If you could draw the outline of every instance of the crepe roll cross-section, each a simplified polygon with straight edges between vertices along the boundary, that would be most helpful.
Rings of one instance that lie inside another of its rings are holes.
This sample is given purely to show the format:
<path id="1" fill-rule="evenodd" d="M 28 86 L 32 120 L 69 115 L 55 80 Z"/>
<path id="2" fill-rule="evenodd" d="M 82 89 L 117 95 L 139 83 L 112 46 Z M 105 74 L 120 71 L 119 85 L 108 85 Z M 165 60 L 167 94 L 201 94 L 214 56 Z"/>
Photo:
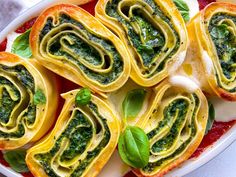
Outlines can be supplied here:
<path id="1" fill-rule="evenodd" d="M 143 122 L 141 126 L 147 134 L 150 144 L 150 155 L 148 164 L 144 168 L 134 171 L 137 176 L 148 177 L 161 177 L 169 171 L 178 166 L 192 155 L 203 139 L 208 118 L 208 102 L 201 90 L 192 80 L 183 76 L 172 76 L 169 80 L 165 80 L 155 88 L 156 94 L 152 105 L 147 113 L 143 118 Z"/>
<path id="2" fill-rule="evenodd" d="M 192 58 L 200 61 L 203 65 L 204 70 L 200 73 L 205 76 L 211 88 L 215 94 L 224 99 L 231 101 L 236 101 L 236 5 L 227 3 L 212 3 L 199 13 L 190 22 L 187 27 L 189 33 L 190 41 L 191 48 L 195 48 Z"/>
<path id="3" fill-rule="evenodd" d="M 0 52 L 0 149 L 3 150 L 19 148 L 30 142 L 33 142 L 38 140 L 47 132 L 54 122 L 56 116 L 55 115 L 58 103 L 58 96 L 57 85 L 55 82 L 54 74 L 42 67 L 33 59 L 27 60 L 22 59 L 15 55 L 4 52 Z"/>
<path id="4" fill-rule="evenodd" d="M 94 11 L 96 12 L 95 16 L 112 31 L 123 41 L 131 56 L 131 65 L 132 63 L 131 77 L 137 84 L 148 87 L 153 86 L 157 84 L 169 75 L 176 71 L 185 59 L 186 51 L 188 44 L 188 37 L 184 20 L 174 4 L 171 0 L 99 0 Z"/>
<path id="5" fill-rule="evenodd" d="M 30 36 L 30 44 L 33 55 L 43 66 L 73 82 L 85 87 L 89 87 L 96 92 L 110 92 L 118 89 L 126 82 L 130 74 L 130 56 L 120 40 L 94 17 L 78 6 L 66 4 L 61 4 L 52 7 L 44 11 L 38 18 L 32 28 Z"/>
<path id="6" fill-rule="evenodd" d="M 78 106 L 74 101 L 79 90 L 74 90 L 62 95 L 65 100 L 65 103 L 57 122 L 51 133 L 41 142 L 27 151 L 26 162 L 33 175 L 39 177 L 52 177 L 56 176 L 65 177 L 96 177 L 100 171 L 109 159 L 116 147 L 120 132 L 120 123 L 109 106 L 105 101 L 94 95 L 92 97 L 88 104 L 83 106 Z"/>

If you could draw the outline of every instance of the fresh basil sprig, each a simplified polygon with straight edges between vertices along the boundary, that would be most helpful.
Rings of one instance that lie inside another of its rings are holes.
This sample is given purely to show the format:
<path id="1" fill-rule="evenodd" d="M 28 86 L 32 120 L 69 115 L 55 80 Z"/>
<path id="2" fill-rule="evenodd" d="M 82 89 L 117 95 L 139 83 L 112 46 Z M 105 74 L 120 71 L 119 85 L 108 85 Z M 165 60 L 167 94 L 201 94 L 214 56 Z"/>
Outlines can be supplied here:
<path id="1" fill-rule="evenodd" d="M 34 105 L 43 104 L 47 103 L 46 102 L 46 98 L 45 95 L 42 90 L 37 90 L 34 95 L 33 100 L 34 98 Z"/>
<path id="2" fill-rule="evenodd" d="M 13 43 L 12 47 L 11 52 L 20 56 L 24 58 L 29 58 L 33 55 L 32 54 L 29 44 L 29 37 L 31 29 L 28 30 L 16 38 Z"/>
<path id="3" fill-rule="evenodd" d="M 143 89 L 136 89 L 129 91 L 126 96 L 122 104 L 123 113 L 124 119 L 133 118 L 135 118 L 137 116 L 141 109 L 142 108 L 146 93 L 147 92 Z"/>
<path id="4" fill-rule="evenodd" d="M 214 107 L 212 103 L 208 101 L 209 108 L 209 112 L 207 124 L 205 132 L 205 135 L 210 131 L 214 122 L 215 118 L 215 111 Z"/>
<path id="5" fill-rule="evenodd" d="M 21 149 L 23 150 L 19 150 L 7 151 L 3 153 L 3 157 L 8 163 L 13 170 L 19 173 L 26 172 L 28 172 L 29 171 L 25 161 L 26 151 L 26 150 Z"/>
<path id="6" fill-rule="evenodd" d="M 82 88 L 77 94 L 75 98 L 75 103 L 77 106 L 81 105 L 79 106 L 83 106 L 89 103 L 91 99 L 92 95 L 91 97 L 91 91 L 87 88 Z"/>
<path id="7" fill-rule="evenodd" d="M 189 12 L 190 10 L 187 4 L 187 3 L 182 0 L 173 0 L 173 1 L 177 8 L 180 12 L 182 16 L 186 23 L 187 22 L 190 20 Z"/>
<path id="8" fill-rule="evenodd" d="M 146 93 L 147 92 L 143 89 L 136 89 L 128 92 L 122 104 L 123 114 L 124 126 L 126 126 L 124 130 L 120 136 L 118 143 L 118 149 L 121 159 L 128 165 L 135 168 L 141 168 L 145 167 L 148 163 L 149 159 L 149 141 L 147 136 L 145 132 L 140 128 L 135 126 L 131 126 L 127 125 L 127 118 L 135 118 L 138 114 L 142 108 Z"/>
<path id="9" fill-rule="evenodd" d="M 149 158 L 149 143 L 148 138 L 144 131 L 141 128 L 133 126 L 127 126 L 123 133 L 121 135 L 119 139 L 118 146 L 119 153 L 122 160 L 127 164 L 132 167 L 137 168 L 142 168 L 148 164 Z"/>

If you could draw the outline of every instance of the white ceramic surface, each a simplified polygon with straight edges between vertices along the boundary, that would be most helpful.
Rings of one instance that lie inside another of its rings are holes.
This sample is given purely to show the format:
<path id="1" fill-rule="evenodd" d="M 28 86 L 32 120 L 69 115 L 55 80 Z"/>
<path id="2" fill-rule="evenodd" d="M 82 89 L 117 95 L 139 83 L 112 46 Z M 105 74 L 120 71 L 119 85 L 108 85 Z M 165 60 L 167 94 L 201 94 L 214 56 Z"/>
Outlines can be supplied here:
<path id="1" fill-rule="evenodd" d="M 227 148 L 235 139 L 236 141 L 236 125 L 233 127 L 217 141 L 214 145 L 210 147 L 196 159 L 189 160 L 187 161 L 179 167 L 175 169 L 165 176 L 170 177 L 178 177 L 183 176 L 189 173 L 203 165 L 215 157 L 221 152 Z M 31 8 L 25 11 L 17 18 L 8 25 L 0 34 L 0 42 L 2 41 L 6 38 L 7 34 L 13 31 L 18 27 L 23 24 L 23 23 L 36 16 L 43 10 L 46 8 L 55 4 L 62 3 L 75 3 L 79 1 L 77 0 L 43 0 L 42 2 Z M 8 177 L 21 177 L 21 175 L 14 172 L 11 169 L 7 168 L 0 164 L 0 172 L 7 176 Z M 108 174 L 107 173 L 107 177 L 110 175 Z M 113 177 L 117 177 L 119 176 L 115 176 Z M 199 177 L 201 176 L 197 176 L 195 177 Z"/>

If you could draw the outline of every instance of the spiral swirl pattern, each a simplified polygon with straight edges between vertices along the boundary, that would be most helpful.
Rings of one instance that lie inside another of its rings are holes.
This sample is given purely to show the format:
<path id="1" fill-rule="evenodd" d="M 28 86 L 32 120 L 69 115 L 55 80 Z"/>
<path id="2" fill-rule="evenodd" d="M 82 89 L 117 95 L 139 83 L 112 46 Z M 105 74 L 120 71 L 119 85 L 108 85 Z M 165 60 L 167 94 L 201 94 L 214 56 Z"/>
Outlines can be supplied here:
<path id="1" fill-rule="evenodd" d="M 188 26 L 188 29 L 192 43 L 191 45 L 195 45 L 196 49 L 196 52 L 193 57 L 196 58 L 201 58 L 205 68 L 205 74 L 207 78 L 208 82 L 212 89 L 218 96 L 230 101 L 236 100 L 236 73 L 235 75 L 236 67 L 235 63 L 236 53 L 236 5 L 232 4 L 222 3 L 213 3 L 208 6 L 202 11 L 192 20 Z"/>
<path id="2" fill-rule="evenodd" d="M 14 55 L 9 53 L 1 52 L 0 55 L 0 141 L 0 149 L 11 149 L 16 148 L 22 146 L 31 141 L 38 140 L 48 130 L 52 123 L 54 119 L 54 115 L 57 104 L 57 90 L 54 90 L 54 94 L 50 93 L 56 86 L 51 86 L 54 82 L 49 79 L 52 78 L 51 74 L 32 61 L 26 61 L 21 59 Z M 52 101 L 46 100 L 50 95 L 55 103 L 48 109 L 48 103 Z M 48 121 L 46 126 L 42 128 L 41 126 L 45 125 L 45 121 L 49 119 L 49 115 L 51 120 Z M 37 97 L 41 96 L 41 102 L 37 102 Z M 44 78 L 47 74 L 47 78 L 43 79 Z"/>
<path id="3" fill-rule="evenodd" d="M 44 141 L 30 149 L 26 157 L 26 161 L 32 173 L 36 176 L 78 176 L 96 176 L 109 158 L 116 146 L 119 135 L 119 123 L 106 103 L 102 100 L 95 96 L 92 96 L 92 99 L 88 105 L 84 106 L 76 106 L 74 102 L 76 93 L 80 90 L 74 90 L 63 95 L 66 101 L 60 116 L 51 134 Z M 37 169 L 41 169 L 42 173 Z"/>
<path id="4" fill-rule="evenodd" d="M 161 81 L 180 66 L 184 59 L 186 53 L 187 43 L 187 35 L 183 19 L 175 7 L 172 1 L 144 0 L 100 0 L 96 7 L 96 17 L 118 35 L 125 44 L 132 56 L 132 64 L 133 70 L 131 74 L 133 80 L 139 84 L 145 86 L 152 86 Z"/>
<path id="5" fill-rule="evenodd" d="M 76 6 L 62 4 L 64 5 L 58 5 L 48 9 L 41 14 L 33 27 L 30 38 L 33 55 L 38 59 L 41 64 L 60 75 L 82 86 L 87 86 L 98 92 L 108 92 L 116 90 L 124 84 L 128 78 L 130 70 L 129 55 L 119 39 L 103 26 L 92 16 L 85 11 Z"/>
<path id="6" fill-rule="evenodd" d="M 208 106 L 207 101 L 200 89 L 190 92 L 183 87 L 174 85 L 166 80 L 155 88 L 156 92 L 155 100 L 153 101 L 153 105 L 147 115 L 143 118 L 144 122 L 142 126 L 147 134 L 150 142 L 150 154 L 149 163 L 142 169 L 138 171 L 134 173 L 144 176 L 162 176 L 170 170 L 189 158 L 199 145 L 204 135 L 205 130 L 208 117 Z"/>

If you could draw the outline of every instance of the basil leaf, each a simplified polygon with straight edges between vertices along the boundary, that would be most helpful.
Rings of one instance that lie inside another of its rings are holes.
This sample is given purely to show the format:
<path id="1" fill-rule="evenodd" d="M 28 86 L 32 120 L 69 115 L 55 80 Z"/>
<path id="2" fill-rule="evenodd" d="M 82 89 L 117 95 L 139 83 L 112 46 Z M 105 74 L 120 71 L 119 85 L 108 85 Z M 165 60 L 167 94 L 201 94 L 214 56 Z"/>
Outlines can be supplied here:
<path id="1" fill-rule="evenodd" d="M 20 56 L 24 58 L 29 58 L 33 55 L 32 54 L 29 44 L 29 37 L 31 29 L 28 30 L 24 33 L 17 37 L 14 41 L 12 47 L 11 52 Z"/>
<path id="2" fill-rule="evenodd" d="M 215 118 L 215 110 L 213 104 L 208 101 L 209 108 L 209 112 L 207 124 L 205 132 L 205 135 L 210 131 L 214 122 Z"/>
<path id="3" fill-rule="evenodd" d="M 91 99 L 92 95 L 91 97 L 91 93 L 89 89 L 88 88 L 84 88 L 80 90 L 77 94 L 75 98 L 75 103 L 78 107 L 79 105 L 83 106 L 89 103 Z"/>
<path id="4" fill-rule="evenodd" d="M 11 151 L 5 151 L 7 152 L 3 153 L 3 157 L 8 163 L 13 170 L 19 173 L 26 172 L 28 172 L 29 171 L 25 161 L 26 151 L 27 150 L 15 150 Z"/>
<path id="5" fill-rule="evenodd" d="M 214 26 L 211 31 L 210 33 L 212 37 L 216 38 L 217 39 L 222 39 L 226 38 L 229 34 L 228 27 L 226 24 L 222 24 L 218 26 Z"/>
<path id="6" fill-rule="evenodd" d="M 118 145 L 118 149 L 121 159 L 128 165 L 135 168 L 141 168 L 145 167 L 148 163 L 149 159 L 149 141 L 147 136 L 143 130 L 141 128 L 133 126 L 128 126 L 121 135 L 119 139 Z"/>
<path id="7" fill-rule="evenodd" d="M 43 104 L 47 103 L 46 102 L 46 98 L 45 95 L 42 90 L 37 90 L 35 94 L 34 95 L 33 100 L 34 98 L 34 105 Z"/>
<path id="8" fill-rule="evenodd" d="M 188 5 L 182 0 L 173 0 L 173 1 L 177 8 L 180 12 L 182 16 L 186 23 L 187 22 L 190 20 L 189 11 L 190 11 Z"/>
<path id="9" fill-rule="evenodd" d="M 140 111 L 143 105 L 144 99 L 145 99 L 146 91 L 143 89 L 136 89 L 128 92 L 122 104 L 123 114 L 125 118 L 133 118 L 137 116 L 137 115 Z"/>

